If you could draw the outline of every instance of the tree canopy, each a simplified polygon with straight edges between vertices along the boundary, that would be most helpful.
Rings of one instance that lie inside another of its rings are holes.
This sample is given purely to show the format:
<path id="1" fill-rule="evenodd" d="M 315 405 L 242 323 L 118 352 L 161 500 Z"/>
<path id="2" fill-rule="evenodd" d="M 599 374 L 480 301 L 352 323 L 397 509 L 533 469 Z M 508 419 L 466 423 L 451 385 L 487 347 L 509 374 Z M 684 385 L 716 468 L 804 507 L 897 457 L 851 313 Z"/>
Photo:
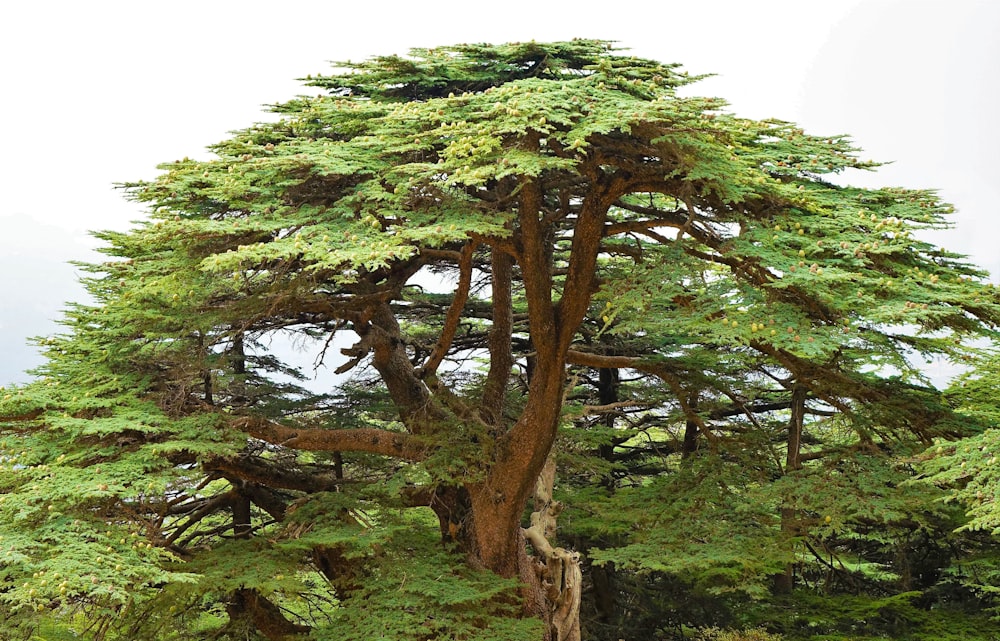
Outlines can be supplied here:
<path id="1" fill-rule="evenodd" d="M 935 485 L 914 483 L 919 452 L 942 441 L 981 434 L 989 416 L 937 391 L 920 371 L 920 359 L 977 360 L 1000 319 L 1000 297 L 976 266 L 920 238 L 920 230 L 945 228 L 950 207 L 929 190 L 855 188 L 837 179 L 844 170 L 873 170 L 844 135 L 812 136 L 787 121 L 740 119 L 717 98 L 690 97 L 693 79 L 676 66 L 629 56 L 599 40 L 451 46 L 339 65 L 337 72 L 305 79 L 319 94 L 274 105 L 277 121 L 254 125 L 211 147 L 213 159 L 166 162 L 157 180 L 123 185 L 150 212 L 129 232 L 100 232 L 108 262 L 85 266 L 92 303 L 71 306 L 61 335 L 40 339 L 48 357 L 36 383 L 5 391 L 0 406 L 0 591 L 6 629 L 30 635 L 43 624 L 84 627 L 96 638 L 594 639 L 681 634 L 686 626 L 773 624 L 765 607 L 808 587 L 841 600 L 825 602 L 824 631 L 864 615 L 874 634 L 918 619 L 932 629 L 930 603 L 950 579 L 958 587 L 936 603 L 989 606 L 988 590 L 948 574 L 959 549 L 989 557 L 993 542 L 970 535 L 944 550 L 963 518 Z M 291 357 L 297 349 L 337 376 L 321 390 Z"/>

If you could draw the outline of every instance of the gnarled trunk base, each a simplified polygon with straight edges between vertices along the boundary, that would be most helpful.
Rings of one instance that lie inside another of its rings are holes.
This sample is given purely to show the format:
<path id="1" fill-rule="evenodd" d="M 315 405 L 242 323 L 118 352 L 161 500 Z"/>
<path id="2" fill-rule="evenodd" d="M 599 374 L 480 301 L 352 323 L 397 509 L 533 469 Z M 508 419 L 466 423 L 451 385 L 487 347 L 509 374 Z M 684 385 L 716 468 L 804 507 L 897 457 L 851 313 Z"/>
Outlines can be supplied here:
<path id="1" fill-rule="evenodd" d="M 534 509 L 529 527 L 524 530 L 525 537 L 535 550 L 534 565 L 533 569 L 544 592 L 548 610 L 545 615 L 552 641 L 581 641 L 580 621 L 580 607 L 582 595 L 582 573 L 579 554 L 561 547 L 554 547 L 551 542 L 555 539 L 557 518 L 563 506 L 552 498 L 556 468 L 554 459 L 550 456 L 547 460 L 537 481 L 534 498 Z"/>

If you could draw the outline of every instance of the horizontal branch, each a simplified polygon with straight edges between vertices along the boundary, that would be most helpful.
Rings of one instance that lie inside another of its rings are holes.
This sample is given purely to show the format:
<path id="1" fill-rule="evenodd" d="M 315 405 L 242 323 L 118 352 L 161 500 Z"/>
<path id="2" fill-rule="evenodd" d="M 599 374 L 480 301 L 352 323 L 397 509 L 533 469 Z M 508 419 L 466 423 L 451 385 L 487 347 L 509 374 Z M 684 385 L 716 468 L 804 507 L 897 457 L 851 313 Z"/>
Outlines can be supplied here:
<path id="1" fill-rule="evenodd" d="M 22 422 L 33 421 L 42 415 L 45 410 L 41 408 L 22 414 L 8 415 L 0 415 L 0 421 L 5 422 Z"/>
<path id="2" fill-rule="evenodd" d="M 463 259 L 463 251 L 443 249 L 436 249 L 423 247 L 419 249 L 420 257 L 426 261 L 446 261 L 456 263 L 460 263 Z"/>
<path id="3" fill-rule="evenodd" d="M 254 438 L 276 445 L 303 450 L 318 451 L 365 452 L 418 462 L 425 457 L 424 448 L 416 441 L 412 435 L 373 428 L 341 429 L 302 428 L 290 427 L 258 417 L 244 417 L 234 421 L 232 426 Z"/>
<path id="4" fill-rule="evenodd" d="M 349 482 L 342 479 L 336 479 L 331 469 L 325 472 L 311 470 L 306 471 L 287 469 L 258 458 L 243 456 L 238 457 L 216 457 L 205 462 L 203 466 L 206 471 L 252 483 L 264 485 L 271 488 L 279 488 L 310 493 L 335 490 Z"/>
<path id="5" fill-rule="evenodd" d="M 667 227 L 675 228 L 683 226 L 687 219 L 683 216 L 677 215 L 676 212 L 658 212 L 658 214 L 674 214 L 664 218 L 664 217 L 645 220 L 633 220 L 606 224 L 604 228 L 604 235 L 605 237 L 632 232 L 646 232 L 656 228 Z"/>
<path id="6" fill-rule="evenodd" d="M 773 411 L 786 410 L 791 407 L 791 400 L 783 400 L 767 403 L 747 404 L 743 405 L 717 408 L 710 411 L 708 415 L 710 419 L 717 420 L 745 414 L 756 414 Z"/>
<path id="7" fill-rule="evenodd" d="M 583 416 L 589 416 L 597 414 L 602 414 L 618 410 L 633 409 L 637 411 L 646 410 L 656 407 L 656 404 L 646 402 L 632 401 L 620 401 L 601 405 L 584 405 L 583 410 Z"/>
<path id="8" fill-rule="evenodd" d="M 623 369 L 631 369 L 651 373 L 642 367 L 642 360 L 635 357 L 597 354 L 570 349 L 567 353 L 567 362 L 571 364 L 594 368 Z"/>

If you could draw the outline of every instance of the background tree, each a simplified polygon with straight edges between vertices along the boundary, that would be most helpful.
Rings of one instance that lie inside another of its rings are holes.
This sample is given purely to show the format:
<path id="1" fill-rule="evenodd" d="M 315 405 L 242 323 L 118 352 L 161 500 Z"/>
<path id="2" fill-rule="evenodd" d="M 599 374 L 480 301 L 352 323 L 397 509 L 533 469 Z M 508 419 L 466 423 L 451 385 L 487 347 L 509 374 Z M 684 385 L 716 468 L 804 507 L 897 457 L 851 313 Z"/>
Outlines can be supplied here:
<path id="1" fill-rule="evenodd" d="M 75 305 L 66 315 L 67 334 L 44 340 L 49 358 L 38 382 L 4 397 L 3 582 L 9 629 L 37 625 L 36 610 L 87 621 L 96 637 L 225 637 L 579 639 L 585 585 L 600 621 L 589 620 L 588 637 L 615 626 L 616 600 L 645 594 L 652 576 L 682 581 L 707 595 L 730 589 L 757 596 L 794 590 L 803 549 L 833 565 L 814 545 L 865 519 L 871 531 L 890 527 L 923 508 L 905 509 L 889 454 L 969 431 L 910 363 L 915 356 L 971 358 L 965 338 L 986 335 L 998 318 L 995 293 L 972 265 L 913 236 L 915 230 L 943 226 L 948 207 L 927 191 L 843 188 L 825 177 L 848 168 L 868 168 L 844 137 L 811 137 L 787 122 L 738 119 L 717 99 L 683 97 L 677 90 L 692 81 L 673 66 L 621 55 L 602 42 L 582 40 L 552 44 L 464 45 L 346 64 L 344 73 L 307 79 L 322 94 L 278 105 L 279 122 L 254 126 L 213 147 L 213 160 L 169 162 L 156 182 L 127 185 L 131 197 L 150 206 L 152 218 L 129 233 L 102 233 L 111 261 L 88 267 L 93 305 Z M 281 338 L 308 349 L 340 376 L 333 388 L 317 391 L 272 343 Z M 866 501 L 822 505 L 816 486 L 832 482 Z M 599 566 L 581 567 L 580 550 Z"/>

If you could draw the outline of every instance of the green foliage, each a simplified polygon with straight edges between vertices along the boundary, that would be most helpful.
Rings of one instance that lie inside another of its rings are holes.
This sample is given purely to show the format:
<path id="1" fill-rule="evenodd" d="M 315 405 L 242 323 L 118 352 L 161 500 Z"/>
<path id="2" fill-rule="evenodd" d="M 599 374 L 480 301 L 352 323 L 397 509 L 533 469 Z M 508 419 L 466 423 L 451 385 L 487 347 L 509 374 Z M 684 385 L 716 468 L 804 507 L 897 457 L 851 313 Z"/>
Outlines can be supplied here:
<path id="1" fill-rule="evenodd" d="M 978 362 L 973 370 L 957 378 L 947 392 L 948 398 L 977 430 L 975 436 L 953 443 L 940 443 L 926 452 L 922 457 L 920 469 L 925 473 L 925 481 L 950 490 L 949 499 L 959 501 L 967 510 L 969 520 L 963 528 L 970 530 L 984 530 L 995 535 L 1000 529 L 1000 512 L 996 505 L 997 492 L 1000 488 L 996 453 L 1000 451 L 1000 434 L 995 427 L 1000 416 L 996 400 L 997 379 L 997 355 L 992 353 Z"/>
<path id="2" fill-rule="evenodd" d="M 769 629 L 779 631 L 783 639 L 800 639 L 814 641 L 863 641 L 881 639 L 924 641 L 935 639 L 957 640 L 962 639 L 993 639 L 1000 630 L 995 622 L 979 613 L 944 604 L 928 609 L 921 601 L 921 594 L 917 592 L 903 592 L 881 597 L 873 595 L 832 595 L 800 594 L 791 599 L 778 599 L 754 613 L 753 618 L 766 620 Z"/>
<path id="3" fill-rule="evenodd" d="M 571 496 L 566 499 L 573 508 L 592 512 L 587 522 L 594 525 L 591 536 L 628 534 L 626 545 L 606 550 L 591 548 L 588 555 L 594 564 L 614 563 L 616 568 L 668 573 L 702 591 L 715 594 L 736 591 L 762 596 L 768 592 L 769 576 L 780 571 L 791 559 L 787 548 L 777 546 L 775 502 L 762 499 L 755 487 L 760 483 L 760 471 L 744 466 L 749 460 L 727 460 L 716 456 L 705 456 L 671 474 L 656 478 L 640 487 L 624 488 L 611 499 L 600 500 L 585 496 L 578 506 Z M 581 525 L 571 511 L 568 523 L 577 529 Z M 747 549 L 761 550 L 760 554 L 748 558 Z"/>
<path id="4" fill-rule="evenodd" d="M 762 629 L 751 629 L 742 631 L 722 630 L 712 628 L 699 632 L 698 641 L 781 641 L 781 637 L 770 633 Z"/>
<path id="5" fill-rule="evenodd" d="M 333 616 L 333 621 L 315 638 L 363 640 L 377 638 L 474 639 L 500 639 L 513 641 L 541 636 L 541 621 L 520 619 L 516 580 L 499 580 L 492 574 L 473 570 L 456 561 L 454 553 L 443 549 L 439 543 L 400 531 L 392 548 L 383 549 L 379 566 L 355 598 L 361 599 L 367 606 L 341 608 Z"/>

